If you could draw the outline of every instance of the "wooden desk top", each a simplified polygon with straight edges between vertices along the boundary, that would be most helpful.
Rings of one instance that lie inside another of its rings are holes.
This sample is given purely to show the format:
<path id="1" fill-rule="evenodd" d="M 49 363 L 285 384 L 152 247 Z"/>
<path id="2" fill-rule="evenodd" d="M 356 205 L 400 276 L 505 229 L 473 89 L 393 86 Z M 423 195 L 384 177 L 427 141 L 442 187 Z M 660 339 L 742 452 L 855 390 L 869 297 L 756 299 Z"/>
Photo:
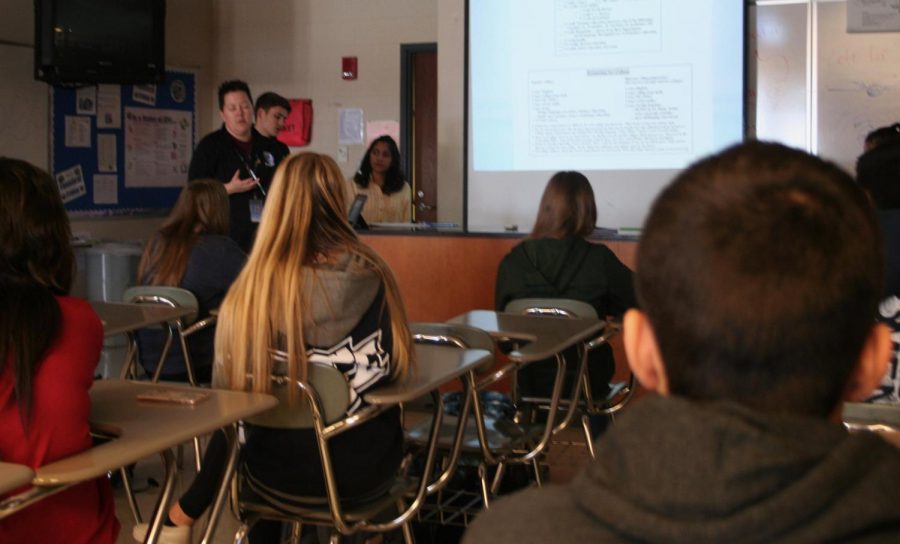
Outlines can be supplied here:
<path id="1" fill-rule="evenodd" d="M 34 475 L 34 471 L 29 467 L 13 463 L 8 463 L 0 462 L 0 494 L 4 493 L 30 483 Z"/>
<path id="2" fill-rule="evenodd" d="M 108 471 L 127 465 L 228 425 L 236 421 L 262 412 L 277 405 L 277 400 L 270 395 L 213 389 L 204 391 L 210 393 L 209 398 L 193 406 L 169 403 L 136 400 L 136 395 L 145 391 L 162 388 L 182 388 L 196 390 L 180 385 L 165 383 L 157 384 L 110 379 L 96 381 L 90 392 L 92 404 L 90 421 L 93 429 L 117 438 L 76 455 L 38 468 L 33 483 L 39 486 L 69 484 L 100 476 Z"/>
<path id="3" fill-rule="evenodd" d="M 497 339 L 509 339 L 521 341 L 526 343 L 508 354 L 509 360 L 521 363 L 525 363 L 549 358 L 580 342 L 590 339 L 600 333 L 606 325 L 605 321 L 597 319 L 572 319 L 564 317 L 537 316 L 498 312 L 487 310 L 474 310 L 452 318 L 448 322 L 463 324 L 484 330 Z"/>
<path id="4" fill-rule="evenodd" d="M 170 307 L 165 305 L 117 303 L 98 301 L 90 301 L 91 305 L 100 318 L 104 329 L 104 336 L 111 336 L 162 323 L 176 320 L 195 311 L 185 307 Z"/>
<path id="5" fill-rule="evenodd" d="M 363 399 L 372 405 L 387 404 L 394 404 L 411 401 L 457 379 L 471 369 L 477 368 L 493 359 L 493 353 L 482 349 L 463 349 L 453 346 L 415 344 L 415 349 L 418 366 L 415 372 L 410 372 L 405 380 L 388 384 L 365 394 Z"/>

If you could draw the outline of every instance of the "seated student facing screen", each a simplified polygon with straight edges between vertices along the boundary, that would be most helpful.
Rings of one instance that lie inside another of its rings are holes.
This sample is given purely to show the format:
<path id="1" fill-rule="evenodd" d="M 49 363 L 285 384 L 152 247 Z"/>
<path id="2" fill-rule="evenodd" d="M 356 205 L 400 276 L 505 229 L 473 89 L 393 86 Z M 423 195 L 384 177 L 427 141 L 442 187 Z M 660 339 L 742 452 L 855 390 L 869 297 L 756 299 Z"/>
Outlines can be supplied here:
<path id="1" fill-rule="evenodd" d="M 639 306 L 625 313 L 623 339 L 629 362 L 642 385 L 658 394 L 635 401 L 596 444 L 597 458 L 568 484 L 534 489 L 497 501 L 472 524 L 464 538 L 467 543 L 607 542 L 897 542 L 900 536 L 900 452 L 872 433 L 849 434 L 841 423 L 842 400 L 862 400 L 882 378 L 891 349 L 890 330 L 874 321 L 882 286 L 884 260 L 876 220 L 864 193 L 835 165 L 778 144 L 754 142 L 736 146 L 693 164 L 659 195 L 642 230 L 635 277 Z"/>
<path id="2" fill-rule="evenodd" d="M 860 156 L 857 162 L 857 180 L 861 187 L 866 190 L 877 210 L 877 215 L 883 238 L 886 259 L 884 288 L 878 318 L 893 329 L 895 338 L 893 357 L 884 378 L 869 400 L 878 402 L 895 403 L 900 402 L 900 352 L 896 340 L 900 331 L 900 135 L 891 126 L 872 133 L 893 133 L 894 138 L 886 138 Z"/>
<path id="3" fill-rule="evenodd" d="M 402 302 L 393 274 L 381 258 L 357 238 L 344 213 L 344 180 L 336 163 L 328 156 L 302 152 L 289 157 L 278 167 L 256 241 L 243 269 L 221 305 L 215 341 L 214 386 L 239 390 L 269 391 L 271 374 L 281 370 L 293 381 L 305 375 L 306 366 L 313 363 L 332 366 L 344 372 L 350 387 L 350 414 L 364 408 L 363 392 L 405 374 L 413 365 L 413 346 Z M 247 424 L 242 460 L 247 477 L 285 497 L 325 497 L 324 478 L 313 430 L 276 428 Z M 330 443 L 333 464 L 341 497 L 351 501 L 380 490 L 397 471 L 403 456 L 403 435 L 399 409 L 390 410 L 341 434 Z M 207 450 L 202 468 L 191 487 L 171 509 L 163 533 L 170 542 L 189 542 L 190 527 L 212 502 L 227 453 L 222 433 L 215 433 Z M 251 532 L 250 542 L 268 542 L 280 532 L 277 525 L 257 523 Z M 289 363 L 283 368 L 272 368 L 270 351 L 273 347 L 287 352 Z M 133 537 L 142 541 L 148 527 L 144 524 L 135 527 Z"/>
<path id="4" fill-rule="evenodd" d="M 495 307 L 502 312 L 511 300 L 523 298 L 565 298 L 589 303 L 601 318 L 611 315 L 618 316 L 635 305 L 631 271 L 605 245 L 586 241 L 596 227 L 597 215 L 594 194 L 588 179 L 579 172 L 565 171 L 554 174 L 549 181 L 542 196 L 533 230 L 527 239 L 513 248 L 502 260 L 498 270 L 495 293 Z M 521 394 L 527 396 L 550 397 L 557 367 L 553 361 L 528 365 L 519 372 L 517 382 Z M 591 351 L 588 369 L 594 398 L 603 400 L 614 372 L 614 362 L 611 348 L 605 344 Z M 567 350 L 566 380 L 562 395 L 568 395 L 577 372 L 575 349 Z"/>
<path id="5" fill-rule="evenodd" d="M 0 460 L 36 468 L 92 448 L 89 424 L 90 404 L 89 392 L 103 341 L 103 326 L 88 302 L 68 296 L 75 271 L 69 222 L 55 182 L 49 174 L 23 161 L 0 157 Z M 35 543 L 114 544 L 119 530 L 110 484 L 106 478 L 96 478 L 47 497 L 0 521 L 0 543 Z"/>
<path id="6" fill-rule="evenodd" d="M 225 294 L 245 263 L 246 257 L 235 241 L 228 237 L 229 203 L 225 188 L 219 181 L 209 179 L 191 181 L 182 191 L 175 205 L 159 230 L 147 244 L 138 268 L 138 282 L 145 285 L 179 286 L 192 292 L 198 299 L 198 320 L 207 317 L 210 310 L 218 308 Z M 186 337 L 197 382 L 210 382 L 212 369 L 214 328 L 208 327 Z M 165 338 L 164 332 L 159 328 L 139 330 L 137 335 L 141 363 L 149 375 L 153 375 Z M 160 378 L 169 381 L 188 381 L 182 349 L 176 344 L 170 347 Z"/>

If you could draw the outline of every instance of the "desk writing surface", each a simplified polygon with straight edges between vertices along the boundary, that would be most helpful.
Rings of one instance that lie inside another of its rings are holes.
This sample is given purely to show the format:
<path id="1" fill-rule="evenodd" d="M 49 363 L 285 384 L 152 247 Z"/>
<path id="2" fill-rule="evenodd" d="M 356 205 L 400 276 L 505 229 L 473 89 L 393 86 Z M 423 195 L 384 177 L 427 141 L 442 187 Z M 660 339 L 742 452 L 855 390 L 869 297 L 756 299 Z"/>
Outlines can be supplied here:
<path id="1" fill-rule="evenodd" d="M 873 403 L 853 402 L 844 403 L 842 418 L 844 422 L 853 424 L 872 425 L 880 424 L 900 430 L 900 405 Z"/>
<path id="2" fill-rule="evenodd" d="M 154 304 L 142 304 L 116 303 L 100 301 L 90 301 L 91 306 L 100 318 L 104 329 L 104 336 L 111 336 L 124 333 L 170 321 L 176 320 L 189 314 L 195 310 L 185 307 L 172 307 Z"/>
<path id="3" fill-rule="evenodd" d="M 13 463 L 0 462 L 0 494 L 4 493 L 30 483 L 34 475 L 34 471 L 30 467 Z"/>
<path id="4" fill-rule="evenodd" d="M 493 353 L 482 349 L 463 349 L 453 346 L 415 344 L 417 368 L 411 371 L 404 380 L 390 383 L 365 394 L 363 399 L 370 404 L 392 404 L 411 401 L 424 395 L 460 377 L 468 371 L 493 360 Z"/>
<path id="5" fill-rule="evenodd" d="M 149 383 L 110 379 L 96 381 L 90 392 L 92 405 L 90 420 L 92 428 L 105 434 L 113 435 L 117 438 L 76 455 L 38 468 L 34 480 L 35 485 L 53 485 L 73 483 L 96 477 L 110 470 L 124 466 L 245 418 L 262 412 L 276 405 L 278 400 L 269 395 L 253 393 L 212 389 L 208 399 L 193 406 L 168 403 L 136 400 L 137 393 L 160 388 L 188 388 L 182 385 Z"/>
<path id="6" fill-rule="evenodd" d="M 598 319 L 572 319 L 564 317 L 538 316 L 498 312 L 487 310 L 474 310 L 452 318 L 448 322 L 462 324 L 482 329 L 495 338 L 519 340 L 526 343 L 508 354 L 509 359 L 516 362 L 523 363 L 546 359 L 553 356 L 578 343 L 590 339 L 600 333 L 606 325 L 605 321 Z"/>

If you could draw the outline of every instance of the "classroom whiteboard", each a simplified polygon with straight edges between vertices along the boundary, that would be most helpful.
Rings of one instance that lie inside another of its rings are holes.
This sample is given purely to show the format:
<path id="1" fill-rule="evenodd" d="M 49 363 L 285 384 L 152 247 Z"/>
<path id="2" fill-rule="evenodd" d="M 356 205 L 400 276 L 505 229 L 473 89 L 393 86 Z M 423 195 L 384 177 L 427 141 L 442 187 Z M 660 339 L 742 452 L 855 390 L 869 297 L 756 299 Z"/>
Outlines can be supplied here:
<path id="1" fill-rule="evenodd" d="M 847 33 L 847 1 L 809 3 L 801 1 L 790 4 L 771 4 L 751 7 L 748 46 L 749 89 L 748 96 L 750 116 L 748 135 L 809 150 L 824 158 L 835 161 L 851 173 L 855 173 L 855 161 L 862 151 L 865 135 L 875 128 L 900 121 L 900 32 Z"/>
<path id="2" fill-rule="evenodd" d="M 854 173 L 856 158 L 861 154 L 865 135 L 875 128 L 900 121 L 900 33 L 847 33 L 846 2 L 820 3 L 817 7 L 818 36 L 817 113 L 817 153 L 837 162 Z"/>

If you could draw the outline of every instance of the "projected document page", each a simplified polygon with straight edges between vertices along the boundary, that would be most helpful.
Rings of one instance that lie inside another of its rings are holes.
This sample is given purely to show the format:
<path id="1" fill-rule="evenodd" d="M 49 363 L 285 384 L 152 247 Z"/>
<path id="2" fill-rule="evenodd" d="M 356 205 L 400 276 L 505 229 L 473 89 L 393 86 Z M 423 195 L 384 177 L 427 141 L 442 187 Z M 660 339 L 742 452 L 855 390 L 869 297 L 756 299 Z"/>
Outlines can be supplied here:
<path id="1" fill-rule="evenodd" d="M 743 127 L 743 9 L 741 0 L 493 0 L 470 2 L 470 171 L 514 171 L 680 169 L 701 156 L 741 139 Z"/>

